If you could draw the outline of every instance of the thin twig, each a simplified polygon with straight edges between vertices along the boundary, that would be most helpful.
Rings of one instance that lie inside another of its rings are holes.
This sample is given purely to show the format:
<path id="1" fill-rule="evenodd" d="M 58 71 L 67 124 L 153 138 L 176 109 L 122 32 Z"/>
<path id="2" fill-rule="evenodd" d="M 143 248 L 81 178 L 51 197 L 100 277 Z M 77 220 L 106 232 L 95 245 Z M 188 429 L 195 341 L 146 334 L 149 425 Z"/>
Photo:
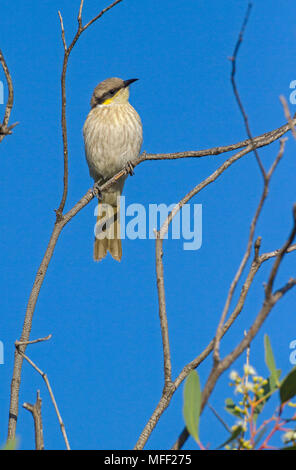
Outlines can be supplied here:
<path id="1" fill-rule="evenodd" d="M 231 429 L 218 413 L 210 403 L 208 403 L 208 406 L 209 408 L 215 416 L 220 422 L 226 430 L 230 433 L 231 433 Z"/>
<path id="2" fill-rule="evenodd" d="M 253 140 L 249 125 L 248 118 L 241 100 L 236 83 L 235 79 L 236 71 L 236 63 L 237 57 L 241 44 L 242 44 L 245 31 L 250 15 L 252 7 L 252 3 L 249 3 L 247 9 L 243 22 L 233 54 L 231 58 L 232 66 L 231 77 L 231 81 L 235 97 L 241 112 L 244 120 L 245 126 L 248 136 L 252 143 L 253 147 L 254 154 L 264 179 L 264 181 L 266 176 L 265 171 L 262 163 L 256 148 L 253 144 Z"/>
<path id="3" fill-rule="evenodd" d="M 82 12 L 84 1 L 85 0 L 81 0 L 79 11 L 77 19 L 78 21 L 78 25 L 79 29 L 82 29 Z"/>
<path id="4" fill-rule="evenodd" d="M 35 344 L 39 342 L 47 341 L 47 340 L 51 339 L 52 335 L 53 334 L 49 334 L 48 336 L 41 338 L 35 339 L 37 340 L 25 341 L 15 341 L 15 346 L 19 346 L 31 344 Z"/>
<path id="5" fill-rule="evenodd" d="M 121 2 L 124 0 L 117 0 L 105 8 L 96 16 L 91 20 L 83 27 L 83 31 L 84 31 L 95 22 L 104 14 Z"/>
<path id="6" fill-rule="evenodd" d="M 244 379 L 244 383 L 245 387 L 248 387 L 249 381 L 249 375 L 250 357 L 250 345 L 248 345 L 246 351 L 246 365 L 247 367 Z M 246 429 L 247 429 L 247 424 L 248 418 L 246 414 L 245 413 L 243 420 L 243 428 Z M 246 335 L 246 330 L 244 333 L 245 337 Z M 252 424 L 252 419 L 251 422 Z"/>
<path id="7" fill-rule="evenodd" d="M 61 31 L 62 41 L 64 46 L 64 50 L 67 51 L 67 46 L 65 36 L 65 32 L 64 28 L 63 19 L 60 11 L 58 11 L 58 13 L 60 21 L 61 27 Z"/>

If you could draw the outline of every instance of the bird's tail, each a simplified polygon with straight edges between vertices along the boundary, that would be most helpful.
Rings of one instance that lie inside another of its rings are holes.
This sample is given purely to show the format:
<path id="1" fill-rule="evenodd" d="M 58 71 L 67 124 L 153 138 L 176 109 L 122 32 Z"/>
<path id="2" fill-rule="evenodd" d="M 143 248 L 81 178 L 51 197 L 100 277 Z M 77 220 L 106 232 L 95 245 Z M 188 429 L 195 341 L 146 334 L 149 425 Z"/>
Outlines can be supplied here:
<path id="1" fill-rule="evenodd" d="M 117 197 L 118 193 L 108 193 L 103 195 L 102 203 L 99 202 L 97 220 L 95 231 L 94 254 L 94 260 L 99 261 L 106 257 L 108 251 L 115 260 L 120 261 L 122 256 L 122 248 L 120 236 L 120 197 Z"/>

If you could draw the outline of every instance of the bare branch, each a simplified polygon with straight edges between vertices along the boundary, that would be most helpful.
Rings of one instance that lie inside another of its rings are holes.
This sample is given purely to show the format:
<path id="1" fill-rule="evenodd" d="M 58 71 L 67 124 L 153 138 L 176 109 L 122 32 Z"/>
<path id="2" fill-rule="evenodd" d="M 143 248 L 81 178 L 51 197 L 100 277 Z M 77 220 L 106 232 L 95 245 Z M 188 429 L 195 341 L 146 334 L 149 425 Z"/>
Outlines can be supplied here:
<path id="1" fill-rule="evenodd" d="M 37 392 L 37 396 L 35 404 L 33 405 L 29 403 L 25 403 L 23 404 L 23 408 L 24 408 L 31 412 L 32 415 L 34 420 L 35 440 L 35 449 L 38 450 L 44 450 L 43 426 L 42 421 L 41 407 L 42 403 L 39 390 Z"/>
<path id="2" fill-rule="evenodd" d="M 170 160 L 186 158 L 200 158 L 208 156 L 215 156 L 252 145 L 253 140 L 253 145 L 257 148 L 263 147 L 279 139 L 291 129 L 288 123 L 279 128 L 256 137 L 242 141 L 237 143 L 224 146 L 215 147 L 203 150 L 168 153 L 163 153 L 151 154 L 144 152 L 138 159 L 133 162 L 133 166 L 141 163 L 145 161 L 158 160 Z M 291 123 L 296 126 L 296 117 L 294 116 Z"/>
<path id="3" fill-rule="evenodd" d="M 3 119 L 2 124 L 0 124 L 0 143 L 6 135 L 10 135 L 12 130 L 18 123 L 15 123 L 8 127 L 8 123 L 10 118 L 14 100 L 14 95 L 13 84 L 11 76 L 8 67 L 1 49 L 0 50 L 0 62 L 4 72 L 6 78 L 8 89 L 8 98 L 6 104 L 5 111 Z"/>
<path id="4" fill-rule="evenodd" d="M 159 237 L 161 237 L 160 232 L 156 232 L 156 264 L 157 282 L 158 296 L 159 310 L 159 314 L 162 336 L 163 347 L 164 369 L 164 392 L 171 386 L 172 382 L 171 378 L 172 374 L 172 369 L 171 362 L 169 341 L 168 326 L 165 297 L 164 279 L 163 264 L 162 260 L 163 254 L 163 240 Z"/>
<path id="5" fill-rule="evenodd" d="M 262 254 L 260 257 L 262 260 L 262 262 L 274 257 L 276 257 L 279 253 L 280 250 L 278 249 L 279 250 L 274 250 L 274 251 Z M 289 253 L 296 250 L 296 244 L 293 244 L 288 248 L 286 252 Z"/>
<path id="6" fill-rule="evenodd" d="M 284 96 L 282 94 L 280 97 L 280 100 L 283 106 L 285 116 L 289 124 L 291 132 L 292 132 L 294 138 L 296 139 L 296 135 L 295 124 L 293 124 L 293 122 L 289 109 L 287 102 Z"/>
<path id="7" fill-rule="evenodd" d="M 41 376 L 43 379 L 45 383 L 47 388 L 56 412 L 62 433 L 63 435 L 67 450 L 70 450 L 70 447 L 65 428 L 65 426 L 61 417 L 55 398 L 51 387 L 47 376 L 28 356 L 24 354 L 20 347 L 16 345 L 16 352 L 22 356 Z"/>

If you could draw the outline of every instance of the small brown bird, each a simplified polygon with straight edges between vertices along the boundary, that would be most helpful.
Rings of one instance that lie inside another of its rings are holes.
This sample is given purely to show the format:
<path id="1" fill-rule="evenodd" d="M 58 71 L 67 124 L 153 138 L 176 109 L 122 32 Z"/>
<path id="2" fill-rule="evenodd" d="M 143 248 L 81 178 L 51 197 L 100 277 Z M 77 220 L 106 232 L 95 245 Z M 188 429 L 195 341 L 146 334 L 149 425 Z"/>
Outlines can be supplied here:
<path id="1" fill-rule="evenodd" d="M 129 85 L 138 79 L 123 80 L 115 77 L 104 80 L 98 84 L 93 93 L 91 100 L 91 109 L 84 124 L 83 131 L 85 146 L 86 158 L 89 168 L 90 175 L 99 186 L 114 175 L 138 156 L 142 145 L 142 125 L 141 120 L 137 112 L 129 103 Z M 98 207 L 98 215 L 95 234 L 94 255 L 94 260 L 98 261 L 104 258 L 109 250 L 114 259 L 120 261 L 122 256 L 122 249 L 120 235 L 120 210 L 119 203 L 126 176 L 122 176 L 109 190 L 103 192 L 101 203 Z"/>

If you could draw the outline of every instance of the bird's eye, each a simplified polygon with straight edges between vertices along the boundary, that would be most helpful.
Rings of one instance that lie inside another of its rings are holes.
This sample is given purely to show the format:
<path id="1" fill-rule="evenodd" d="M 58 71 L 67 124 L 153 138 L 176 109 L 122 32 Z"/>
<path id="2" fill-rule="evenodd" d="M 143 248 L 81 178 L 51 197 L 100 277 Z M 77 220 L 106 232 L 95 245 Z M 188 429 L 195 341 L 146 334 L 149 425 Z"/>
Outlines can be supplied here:
<path id="1" fill-rule="evenodd" d="M 117 90 L 113 89 L 109 91 L 109 93 L 110 95 L 114 95 L 116 91 Z"/>

